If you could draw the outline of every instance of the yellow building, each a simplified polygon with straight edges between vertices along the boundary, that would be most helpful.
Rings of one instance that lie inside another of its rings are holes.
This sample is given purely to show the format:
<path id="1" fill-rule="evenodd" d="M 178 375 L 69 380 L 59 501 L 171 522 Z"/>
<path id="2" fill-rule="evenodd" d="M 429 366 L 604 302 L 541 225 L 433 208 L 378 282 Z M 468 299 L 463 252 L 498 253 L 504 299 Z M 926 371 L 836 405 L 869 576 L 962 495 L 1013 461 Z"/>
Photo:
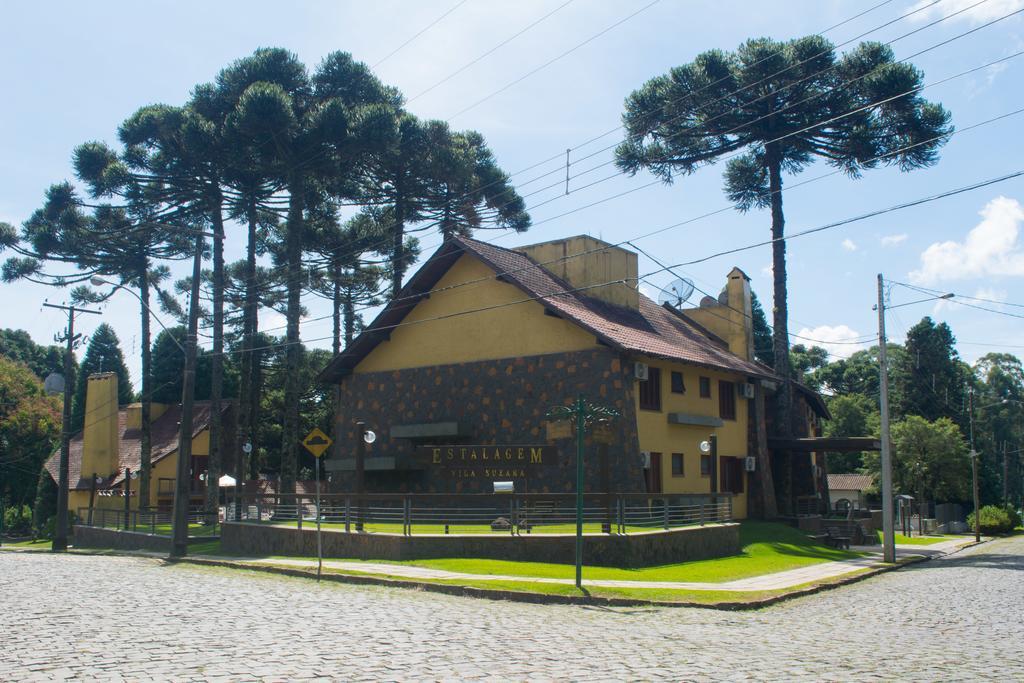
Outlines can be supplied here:
<path id="1" fill-rule="evenodd" d="M 138 509 L 140 480 L 136 478 L 141 466 L 141 403 L 118 406 L 118 378 L 114 372 L 90 375 L 87 386 L 84 429 L 71 439 L 69 461 L 69 510 L 79 514 L 89 507 L 91 498 L 96 508 L 124 510 L 124 492 L 128 489 L 130 509 Z M 150 507 L 169 510 L 173 505 L 179 438 L 180 405 L 151 403 L 151 450 Z M 209 454 L 210 437 L 209 428 L 210 408 L 207 402 L 196 402 L 193 424 L 192 460 L 190 466 L 192 505 L 202 504 L 205 494 L 204 475 Z M 45 464 L 48 471 L 57 482 L 60 452 L 59 448 Z M 233 431 L 228 423 L 231 413 L 229 404 L 225 409 L 225 436 L 229 438 Z M 130 471 L 132 479 L 126 482 L 125 473 Z M 231 453 L 226 447 L 222 452 Z"/>
<path id="2" fill-rule="evenodd" d="M 459 236 L 446 241 L 366 330 L 322 372 L 321 379 L 339 384 L 341 398 L 335 425 L 335 446 L 326 464 L 336 491 L 351 490 L 357 440 L 356 419 L 375 431 L 378 439 L 367 448 L 366 487 L 373 492 L 488 492 L 494 480 L 514 480 L 518 492 L 569 492 L 575 489 L 574 443 L 565 427 L 544 418 L 550 407 L 570 404 L 578 395 L 619 412 L 600 438 L 587 441 L 591 455 L 607 443 L 608 468 L 602 473 L 598 457 L 587 456 L 587 491 L 674 493 L 734 492 L 733 516 L 745 518 L 751 485 L 760 486 L 755 473 L 770 470 L 763 394 L 777 385 L 770 369 L 752 360 L 751 298 L 748 278 L 733 268 L 718 300 L 707 296 L 696 309 L 660 306 L 639 292 L 637 255 L 586 235 L 511 250 Z M 531 446 L 548 455 L 543 468 L 527 466 Z"/>

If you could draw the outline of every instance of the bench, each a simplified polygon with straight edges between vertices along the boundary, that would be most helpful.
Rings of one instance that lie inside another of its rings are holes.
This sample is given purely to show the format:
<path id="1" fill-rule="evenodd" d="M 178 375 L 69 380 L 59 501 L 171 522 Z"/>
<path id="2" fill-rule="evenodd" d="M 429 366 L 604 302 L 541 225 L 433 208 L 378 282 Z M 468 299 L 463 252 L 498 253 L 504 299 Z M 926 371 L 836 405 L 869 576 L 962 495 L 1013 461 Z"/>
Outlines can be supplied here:
<path id="1" fill-rule="evenodd" d="M 826 527 L 826 533 L 825 544 L 838 549 L 840 548 L 849 549 L 851 542 L 851 537 L 842 534 L 842 533 L 838 527 Z"/>

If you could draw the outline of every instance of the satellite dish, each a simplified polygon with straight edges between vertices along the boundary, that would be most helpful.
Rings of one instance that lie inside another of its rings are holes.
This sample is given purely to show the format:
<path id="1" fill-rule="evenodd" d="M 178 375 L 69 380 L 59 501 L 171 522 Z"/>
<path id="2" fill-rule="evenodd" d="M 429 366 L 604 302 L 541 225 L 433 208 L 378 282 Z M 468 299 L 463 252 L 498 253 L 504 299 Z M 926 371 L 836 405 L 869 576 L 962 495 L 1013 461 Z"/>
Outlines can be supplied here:
<path id="1" fill-rule="evenodd" d="M 681 308 L 692 294 L 694 290 L 694 286 L 693 282 L 687 279 L 676 279 L 666 287 L 661 289 L 659 296 L 659 304 L 663 305 L 667 304 L 675 308 Z"/>
<path id="2" fill-rule="evenodd" d="M 65 379 L 63 375 L 58 373 L 51 373 L 44 379 L 44 389 L 46 393 L 51 395 L 63 393 L 65 386 Z"/>

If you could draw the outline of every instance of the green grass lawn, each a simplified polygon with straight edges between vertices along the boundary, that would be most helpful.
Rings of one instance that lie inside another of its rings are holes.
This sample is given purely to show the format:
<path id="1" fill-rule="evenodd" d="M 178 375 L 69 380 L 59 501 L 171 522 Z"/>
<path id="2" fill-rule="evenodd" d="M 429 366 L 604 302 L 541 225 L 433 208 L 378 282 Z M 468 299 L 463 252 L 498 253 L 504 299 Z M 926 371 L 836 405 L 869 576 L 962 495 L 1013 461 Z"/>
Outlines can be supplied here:
<path id="1" fill-rule="evenodd" d="M 39 539 L 35 540 L 28 540 L 16 542 L 4 542 L 2 547 L 11 547 L 37 549 L 50 549 L 52 542 L 50 539 Z"/>
<path id="2" fill-rule="evenodd" d="M 729 557 L 634 569 L 607 567 L 585 566 L 585 578 L 594 579 L 656 581 L 723 582 L 782 571 L 829 561 L 858 557 L 860 553 L 836 549 L 817 544 L 800 531 L 786 525 L 753 521 L 747 521 L 740 524 L 741 554 Z M 575 569 L 573 565 L 462 558 L 410 561 L 405 564 L 469 573 L 558 578 L 574 578 Z"/>
<path id="3" fill-rule="evenodd" d="M 895 543 L 897 544 L 926 546 L 960 538 L 962 536 L 952 535 L 926 536 L 916 536 L 908 537 L 902 534 L 895 533 Z M 876 533 L 880 543 L 882 543 L 882 531 L 878 530 Z"/>
<path id="4" fill-rule="evenodd" d="M 499 531 L 492 530 L 488 524 L 449 524 L 448 534 L 470 534 L 509 535 L 509 530 Z M 564 524 L 534 525 L 529 534 L 524 530 L 519 533 L 524 536 L 534 534 L 574 534 L 576 530 L 574 522 Z M 371 533 L 403 534 L 403 525 L 399 523 L 375 523 L 366 523 L 363 531 Z M 412 527 L 413 535 L 445 534 L 445 524 L 417 524 Z M 636 533 L 663 530 L 660 526 L 634 526 L 626 526 L 626 533 Z M 588 523 L 583 525 L 583 533 L 588 534 L 602 534 L 601 523 Z M 345 531 L 345 524 L 334 522 L 321 522 L 322 530 Z M 297 522 L 290 520 L 288 521 L 267 521 L 262 523 L 291 528 L 297 528 Z M 303 529 L 315 528 L 316 524 L 314 520 L 303 520 Z"/>
<path id="5" fill-rule="evenodd" d="M 634 569 L 585 565 L 584 574 L 587 579 L 658 581 L 722 582 L 778 572 L 828 561 L 859 557 L 860 553 L 836 549 L 817 544 L 801 531 L 782 524 L 748 521 L 740 523 L 741 554 L 723 558 Z M 388 564 L 403 564 L 473 574 L 492 574 L 523 577 L 574 578 L 575 565 L 466 558 L 446 558 L 430 560 L 413 560 L 401 562 L 384 562 Z M 192 553 L 219 554 L 219 545 L 202 546 L 194 544 L 189 547 Z M 300 559 L 292 557 L 275 556 L 262 559 Z M 381 563 L 379 559 L 365 562 Z M 354 562 L 362 560 L 344 560 Z"/>

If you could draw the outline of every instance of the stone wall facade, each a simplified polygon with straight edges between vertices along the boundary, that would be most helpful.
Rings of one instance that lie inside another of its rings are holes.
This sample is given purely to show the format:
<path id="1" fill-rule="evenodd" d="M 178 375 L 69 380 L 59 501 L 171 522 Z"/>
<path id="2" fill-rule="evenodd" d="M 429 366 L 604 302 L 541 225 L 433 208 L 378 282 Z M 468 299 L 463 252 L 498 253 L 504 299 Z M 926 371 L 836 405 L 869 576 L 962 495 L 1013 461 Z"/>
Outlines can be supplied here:
<path id="1" fill-rule="evenodd" d="M 367 449 L 367 459 L 386 455 L 406 464 L 414 460 L 417 445 L 491 444 L 498 445 L 549 444 L 555 448 L 558 465 L 515 481 L 516 492 L 551 493 L 575 491 L 575 441 L 568 429 L 549 431 L 545 415 L 551 407 L 570 404 L 580 393 L 593 404 L 614 408 L 620 415 L 608 425 L 607 435 L 611 490 L 617 492 L 643 492 L 644 482 L 639 453 L 632 365 L 612 349 L 597 348 L 593 350 L 349 375 L 342 380 L 334 433 L 335 442 L 326 466 L 331 471 L 333 461 L 354 458 L 357 438 L 355 420 L 360 418 L 378 437 Z M 491 492 L 491 479 L 453 480 L 441 468 L 418 467 L 379 472 L 368 467 L 365 478 L 367 492 L 460 493 Z M 391 438 L 392 426 L 446 423 L 459 423 L 460 435 L 427 439 Z M 586 491 L 603 491 L 597 442 L 588 433 L 585 456 Z M 330 489 L 335 492 L 353 491 L 353 472 L 336 470 L 331 473 Z"/>
<path id="2" fill-rule="evenodd" d="M 322 534 L 323 557 L 397 561 L 457 557 L 571 564 L 575 563 L 575 536 L 570 534 L 517 536 L 498 534 L 480 535 L 424 535 L 372 534 L 324 530 Z M 729 556 L 740 553 L 739 524 L 727 523 L 624 535 L 586 535 L 584 541 L 584 563 L 595 566 L 644 567 Z M 222 551 L 251 556 L 316 556 L 316 530 L 245 523 L 224 523 L 221 536 Z"/>

